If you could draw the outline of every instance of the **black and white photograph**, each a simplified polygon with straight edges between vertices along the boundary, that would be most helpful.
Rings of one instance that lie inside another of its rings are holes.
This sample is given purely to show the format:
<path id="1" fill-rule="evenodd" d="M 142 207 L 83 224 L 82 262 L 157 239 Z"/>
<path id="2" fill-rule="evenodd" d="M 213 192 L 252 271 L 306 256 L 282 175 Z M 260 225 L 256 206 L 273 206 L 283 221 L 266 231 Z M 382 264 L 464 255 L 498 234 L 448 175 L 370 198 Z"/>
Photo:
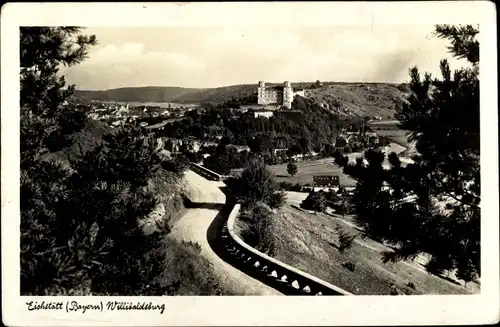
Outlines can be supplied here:
<path id="1" fill-rule="evenodd" d="M 64 19 L 64 23 L 16 25 L 18 63 L 4 64 L 7 43 L 2 32 L 2 236 L 14 233 L 6 229 L 5 220 L 18 231 L 12 264 L 17 266 L 14 292 L 23 304 L 19 312 L 76 316 L 60 323 L 74 323 L 92 313 L 102 315 L 88 322 L 105 321 L 106 314 L 120 315 L 141 311 L 160 320 L 176 314 L 164 300 L 172 298 L 224 298 L 228 301 L 277 301 L 287 295 L 307 303 L 320 297 L 339 301 L 350 296 L 426 301 L 424 296 L 434 296 L 435 306 L 445 301 L 438 296 L 482 296 L 489 291 L 491 308 L 498 304 L 498 282 L 485 281 L 484 274 L 498 274 L 498 199 L 497 113 L 495 76 L 485 99 L 483 73 L 496 66 L 483 66 L 483 42 L 491 42 L 491 23 L 468 19 L 448 21 L 413 18 L 399 25 L 361 19 L 317 25 L 307 11 L 308 22 L 292 22 L 306 3 L 251 3 L 218 3 L 206 24 L 170 24 L 106 23 L 103 14 L 113 14 L 108 5 L 93 22 L 83 4 L 81 15 L 90 21 Z M 179 17 L 203 16 L 208 4 L 182 2 L 172 6 Z M 19 87 L 6 92 L 3 70 L 17 70 Z M 281 8 L 290 14 L 283 25 L 272 21 Z M 3 99 L 15 92 L 18 108 L 5 106 Z M 4 213 L 4 209 L 16 202 L 18 218 Z M 6 184 L 7 166 L 19 169 L 8 177 L 19 184 Z M 2 240 L 2 270 L 6 269 L 6 246 Z M 246 19 L 242 24 L 230 23 L 227 15 Z M 496 123 L 484 134 L 483 119 Z M 492 233 L 485 256 L 484 234 Z M 228 308 L 205 309 L 219 315 Z M 483 316 L 493 318 L 498 316 L 498 309 Z M 78 17 L 78 4 L 74 4 L 72 16 Z M 9 192 L 15 202 L 3 202 Z M 310 13 L 320 11 L 312 1 Z M 12 121 L 6 111 L 17 111 Z M 6 134 L 17 126 L 15 137 Z M 16 159 L 6 157 L 18 150 Z M 252 25 L 247 18 L 256 12 Z"/>

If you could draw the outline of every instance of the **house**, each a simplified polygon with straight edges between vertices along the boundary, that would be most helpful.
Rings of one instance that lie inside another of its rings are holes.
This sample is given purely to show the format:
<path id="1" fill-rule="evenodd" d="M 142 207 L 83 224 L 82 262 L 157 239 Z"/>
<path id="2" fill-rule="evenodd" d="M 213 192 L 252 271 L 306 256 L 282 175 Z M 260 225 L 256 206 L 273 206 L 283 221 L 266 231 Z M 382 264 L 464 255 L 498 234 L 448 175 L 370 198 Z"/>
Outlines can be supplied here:
<path id="1" fill-rule="evenodd" d="M 333 175 L 317 175 L 313 176 L 313 186 L 316 187 L 337 187 L 340 185 L 339 176 Z"/>
<path id="2" fill-rule="evenodd" d="M 262 117 L 269 118 L 273 116 L 273 111 L 254 111 L 254 118 Z"/>

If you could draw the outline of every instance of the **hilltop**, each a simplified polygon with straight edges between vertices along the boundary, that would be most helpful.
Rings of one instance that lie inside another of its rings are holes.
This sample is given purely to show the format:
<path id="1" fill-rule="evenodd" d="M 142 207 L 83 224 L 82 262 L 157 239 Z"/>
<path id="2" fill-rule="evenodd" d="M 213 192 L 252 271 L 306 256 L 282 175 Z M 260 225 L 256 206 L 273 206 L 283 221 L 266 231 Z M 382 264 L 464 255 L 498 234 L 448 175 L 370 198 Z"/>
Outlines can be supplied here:
<path id="1" fill-rule="evenodd" d="M 240 99 L 251 96 L 255 93 L 257 85 L 234 85 L 225 87 L 200 89 L 198 88 L 169 87 L 158 87 L 154 86 L 140 87 L 132 87 L 112 89 L 99 91 L 75 90 L 75 96 L 84 100 L 113 101 L 122 102 L 167 102 L 189 104 L 208 102 L 217 103 L 223 103 L 235 99 Z"/>
<path id="2" fill-rule="evenodd" d="M 292 88 L 305 88 L 307 96 L 324 105 L 331 110 L 346 115 L 379 117 L 384 118 L 392 118 L 395 106 L 400 103 L 405 91 L 401 85 L 377 83 L 327 83 L 317 88 L 310 88 L 314 83 L 308 82 L 292 83 Z M 75 96 L 81 99 L 86 100 L 140 102 L 165 102 L 189 104 L 208 103 L 218 104 L 232 102 L 255 103 L 257 84 L 245 84 L 211 88 L 202 89 L 196 88 L 170 87 L 131 87 L 97 91 L 91 91 L 75 90 Z"/>
<path id="3" fill-rule="evenodd" d="M 333 83 L 314 89 L 308 90 L 308 96 L 317 102 L 326 106 L 331 110 L 342 114 L 356 116 L 368 116 L 373 117 L 377 116 L 383 119 L 389 119 L 394 118 L 395 108 L 401 105 L 404 96 L 406 92 L 404 85 L 385 84 L 353 83 Z"/>

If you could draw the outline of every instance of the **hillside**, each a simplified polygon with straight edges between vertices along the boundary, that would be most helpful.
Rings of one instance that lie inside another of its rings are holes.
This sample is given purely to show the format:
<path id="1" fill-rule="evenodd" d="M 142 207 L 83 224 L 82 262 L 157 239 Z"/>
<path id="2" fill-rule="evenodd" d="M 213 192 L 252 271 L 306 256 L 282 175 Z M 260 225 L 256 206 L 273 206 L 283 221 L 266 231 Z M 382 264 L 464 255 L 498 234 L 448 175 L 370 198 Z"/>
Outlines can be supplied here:
<path id="1" fill-rule="evenodd" d="M 337 83 L 326 85 L 320 88 L 307 91 L 308 97 L 314 98 L 316 102 L 326 104 L 330 110 L 349 115 L 360 116 L 369 116 L 371 117 L 378 116 L 384 119 L 392 119 L 395 111 L 395 106 L 401 103 L 404 94 L 396 85 L 384 84 L 366 84 L 362 83 L 350 84 L 344 84 Z"/>
<path id="2" fill-rule="evenodd" d="M 367 116 L 379 116 L 383 118 L 392 118 L 395 106 L 401 102 L 403 94 L 400 87 L 395 85 L 378 83 L 326 83 L 318 89 L 308 89 L 313 83 L 300 82 L 291 84 L 295 88 L 307 88 L 306 96 L 326 105 L 332 110 L 346 115 Z M 202 89 L 175 87 L 137 87 L 123 88 L 100 91 L 85 91 L 79 90 L 75 91 L 75 96 L 85 100 L 144 102 L 168 102 L 189 104 L 211 102 L 217 104 L 233 101 L 248 102 L 256 102 L 255 96 L 256 94 L 257 84 L 246 84 Z"/>
<path id="3" fill-rule="evenodd" d="M 99 91 L 92 91 L 76 90 L 74 95 L 79 98 L 86 100 L 113 101 L 140 102 L 175 102 L 174 100 L 178 97 L 191 93 L 201 91 L 200 89 L 196 89 L 177 87 L 151 87 L 131 87 L 114 89 Z"/>
<path id="4" fill-rule="evenodd" d="M 300 208 L 300 203 L 308 194 L 296 192 L 287 195 L 287 204 L 280 209 L 273 212 L 271 217 L 273 222 L 271 237 L 275 252 L 272 256 L 278 260 L 324 280 L 356 295 L 390 295 L 393 287 L 401 294 L 410 295 L 433 294 L 478 294 L 480 285 L 473 283 L 469 283 L 467 288 L 456 282 L 448 280 L 442 276 L 427 273 L 421 264 L 422 260 L 392 262 L 383 263 L 381 259 L 381 252 L 391 250 L 386 246 L 368 238 L 356 237 L 351 247 L 344 252 L 339 251 L 337 247 L 339 241 L 336 227 L 351 235 L 358 235 L 358 231 L 353 223 L 353 218 L 348 215 L 344 216 L 333 214 L 320 213 L 312 214 Z M 252 238 L 247 236 L 249 225 L 244 210 L 236 220 L 236 231 L 247 243 L 252 244 Z M 352 270 L 348 268 L 347 263 L 351 263 Z"/>

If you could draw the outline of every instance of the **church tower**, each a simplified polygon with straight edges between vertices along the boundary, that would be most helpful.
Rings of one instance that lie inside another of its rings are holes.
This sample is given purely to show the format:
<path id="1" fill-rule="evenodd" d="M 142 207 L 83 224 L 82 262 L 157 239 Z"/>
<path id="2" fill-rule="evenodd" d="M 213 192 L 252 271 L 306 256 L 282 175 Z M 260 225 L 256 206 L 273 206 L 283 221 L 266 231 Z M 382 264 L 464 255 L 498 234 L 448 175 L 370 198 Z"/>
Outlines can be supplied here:
<path id="1" fill-rule="evenodd" d="M 283 106 L 288 109 L 291 109 L 291 107 L 293 100 L 293 90 L 289 81 L 285 81 L 284 83 L 283 92 Z"/>

